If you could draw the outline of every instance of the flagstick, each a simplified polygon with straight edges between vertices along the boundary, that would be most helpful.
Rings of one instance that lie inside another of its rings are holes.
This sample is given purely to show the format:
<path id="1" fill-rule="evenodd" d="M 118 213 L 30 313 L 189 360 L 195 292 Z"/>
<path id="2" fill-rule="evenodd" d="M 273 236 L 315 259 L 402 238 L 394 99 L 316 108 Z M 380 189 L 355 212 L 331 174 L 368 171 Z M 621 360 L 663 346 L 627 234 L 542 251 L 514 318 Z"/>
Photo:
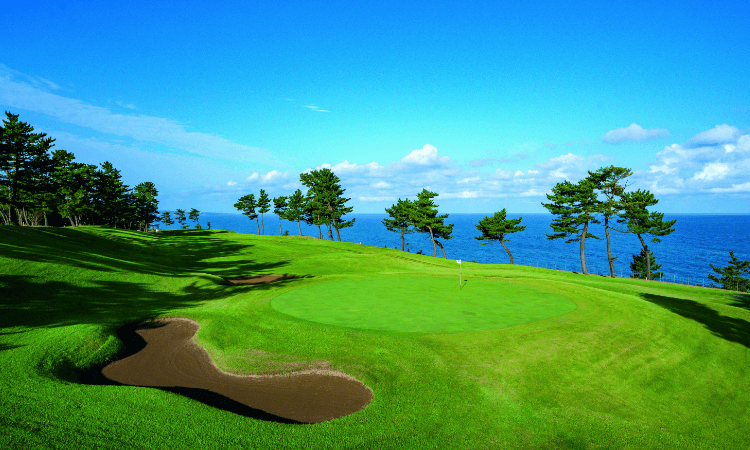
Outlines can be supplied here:
<path id="1" fill-rule="evenodd" d="M 459 284 L 460 288 L 462 284 L 462 264 L 461 266 L 462 261 L 460 260 L 456 260 L 456 261 L 459 265 L 460 269 Z"/>

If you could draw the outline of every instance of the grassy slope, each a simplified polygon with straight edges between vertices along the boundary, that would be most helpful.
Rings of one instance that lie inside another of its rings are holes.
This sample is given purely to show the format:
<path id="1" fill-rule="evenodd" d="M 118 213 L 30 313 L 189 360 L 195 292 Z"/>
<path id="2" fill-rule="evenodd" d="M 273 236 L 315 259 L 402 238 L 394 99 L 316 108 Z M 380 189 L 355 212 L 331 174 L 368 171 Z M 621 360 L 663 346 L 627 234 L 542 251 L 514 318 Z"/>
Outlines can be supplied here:
<path id="1" fill-rule="evenodd" d="M 467 333 L 412 334 L 334 327 L 292 318 L 270 308 L 271 298 L 298 287 L 338 279 L 412 274 L 456 276 L 456 263 L 394 250 L 300 238 L 261 237 L 222 232 L 177 232 L 172 237 L 98 228 L 66 229 L 0 228 L 0 448 L 92 447 L 221 448 L 257 447 L 300 448 L 745 448 L 750 436 L 750 350 L 750 298 L 727 296 L 722 291 L 631 280 L 616 280 L 527 267 L 464 263 L 465 278 L 512 277 L 508 282 L 539 288 L 572 299 L 578 309 L 565 315 L 508 328 Z M 159 316 L 186 316 L 202 323 L 198 339 L 223 369 L 238 373 L 271 373 L 327 366 L 352 374 L 374 390 L 373 404 L 357 414 L 317 425 L 286 425 L 248 419 L 168 392 L 146 388 L 84 385 L 77 380 L 79 370 L 115 358 L 121 346 L 113 331 L 126 322 Z M 292 273 L 309 277 L 252 287 L 223 286 L 221 277 L 262 273 Z"/>

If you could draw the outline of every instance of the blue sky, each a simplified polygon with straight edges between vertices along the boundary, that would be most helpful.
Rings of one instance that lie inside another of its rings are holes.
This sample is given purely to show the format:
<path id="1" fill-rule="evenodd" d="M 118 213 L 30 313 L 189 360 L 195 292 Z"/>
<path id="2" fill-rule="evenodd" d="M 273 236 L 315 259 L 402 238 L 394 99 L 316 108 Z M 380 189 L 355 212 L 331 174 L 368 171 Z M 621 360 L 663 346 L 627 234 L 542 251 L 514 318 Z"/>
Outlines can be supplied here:
<path id="1" fill-rule="evenodd" d="M 750 213 L 750 2 L 412 2 L 224 2 L 218 5 L 187 2 L 133 2 L 121 7 L 113 2 L 14 2 L 3 9 L 5 43 L 0 54 L 0 106 L 57 139 L 56 147 L 73 152 L 81 163 L 113 162 L 129 185 L 151 180 L 157 185 L 161 209 L 193 208 L 206 212 L 231 212 L 238 197 L 264 188 L 273 196 L 289 194 L 299 187 L 299 172 L 329 166 L 340 177 L 356 213 L 382 212 L 398 198 L 412 198 L 424 187 L 438 192 L 441 212 L 545 212 L 541 204 L 557 181 L 581 179 L 589 171 L 609 164 L 632 168 L 631 187 L 652 190 L 660 200 L 657 210 L 669 213 Z"/>

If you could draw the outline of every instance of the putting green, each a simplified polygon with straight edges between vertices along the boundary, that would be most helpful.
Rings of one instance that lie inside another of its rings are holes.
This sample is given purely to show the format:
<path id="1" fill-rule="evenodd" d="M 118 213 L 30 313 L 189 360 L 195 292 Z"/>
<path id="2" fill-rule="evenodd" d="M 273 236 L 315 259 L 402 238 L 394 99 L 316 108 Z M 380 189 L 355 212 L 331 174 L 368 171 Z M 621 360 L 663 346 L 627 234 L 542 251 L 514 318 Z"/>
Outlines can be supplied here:
<path id="1" fill-rule="evenodd" d="M 431 277 L 379 277 L 373 278 L 328 282 L 289 291 L 273 299 L 271 305 L 277 311 L 301 319 L 337 326 L 403 332 L 458 332 L 497 329 L 565 314 L 576 309 L 575 303 L 564 297 L 545 291 L 513 283 L 509 281 L 469 280 L 460 289 L 457 277 L 452 279 Z"/>

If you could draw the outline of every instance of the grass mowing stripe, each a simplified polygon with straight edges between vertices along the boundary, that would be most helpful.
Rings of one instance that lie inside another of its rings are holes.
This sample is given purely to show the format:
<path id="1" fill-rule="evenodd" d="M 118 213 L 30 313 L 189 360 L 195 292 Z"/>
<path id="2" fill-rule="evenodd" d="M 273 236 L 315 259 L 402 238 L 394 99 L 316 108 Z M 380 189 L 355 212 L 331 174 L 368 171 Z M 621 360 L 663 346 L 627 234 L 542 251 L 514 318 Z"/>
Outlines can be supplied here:
<path id="1" fill-rule="evenodd" d="M 276 298 L 312 287 L 365 280 L 431 277 L 458 284 L 455 261 L 404 254 L 400 251 L 319 240 L 246 235 L 217 231 L 176 231 L 169 236 L 93 227 L 74 229 L 0 228 L 0 447 L 19 448 L 276 448 L 699 448 L 744 449 L 750 437 L 750 352 L 750 297 L 727 292 L 635 280 L 611 279 L 517 266 L 464 263 L 464 273 L 470 284 L 488 277 L 511 278 L 486 282 L 540 289 L 549 294 L 574 301 L 578 308 L 566 314 L 499 329 L 476 330 L 470 333 L 410 333 L 373 331 L 294 319 L 270 308 Z M 354 375 L 374 390 L 373 403 L 360 413 L 312 426 L 291 426 L 248 419 L 175 394 L 154 389 L 117 386 L 89 386 L 74 381 L 77 371 L 96 360 L 116 356 L 117 347 L 109 338 L 120 324 L 147 317 L 183 315 L 203 324 L 197 339 L 224 370 L 236 373 L 280 372 L 327 366 Z M 221 285 L 218 277 L 286 273 L 309 277 L 277 284 L 247 287 Z M 368 314 L 387 317 L 383 302 L 375 302 Z M 350 300 L 342 293 L 338 298 L 340 308 Z M 375 297 L 393 295 L 378 288 Z M 492 310 L 476 315 L 491 318 Z"/>

